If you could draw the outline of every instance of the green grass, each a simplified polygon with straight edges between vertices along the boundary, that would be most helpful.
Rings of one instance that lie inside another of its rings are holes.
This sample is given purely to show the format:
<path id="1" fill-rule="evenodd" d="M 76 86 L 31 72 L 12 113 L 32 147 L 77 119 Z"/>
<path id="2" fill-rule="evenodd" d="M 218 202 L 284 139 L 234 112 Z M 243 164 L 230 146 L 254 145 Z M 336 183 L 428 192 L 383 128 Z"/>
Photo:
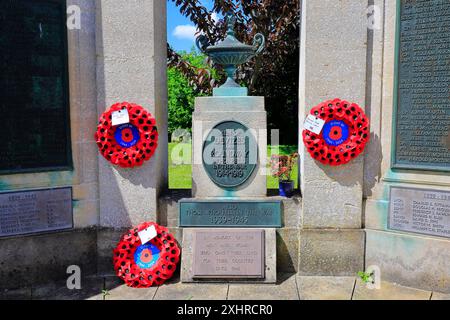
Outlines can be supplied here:
<path id="1" fill-rule="evenodd" d="M 178 158 L 183 159 L 183 163 L 191 163 L 191 145 L 187 144 L 169 143 L 169 189 L 192 189 L 192 166 L 189 164 L 184 164 L 180 161 L 176 162 Z M 287 155 L 297 151 L 297 146 L 288 146 L 284 145 L 279 147 L 279 154 L 283 155 Z M 278 189 L 278 179 L 271 176 L 267 176 L 267 189 Z M 296 189 L 298 186 L 298 165 L 295 165 L 292 175 L 292 179 L 295 181 Z M 270 161 L 271 150 L 276 148 L 268 145 L 267 156 Z M 171 156 L 175 150 L 175 157 Z"/>

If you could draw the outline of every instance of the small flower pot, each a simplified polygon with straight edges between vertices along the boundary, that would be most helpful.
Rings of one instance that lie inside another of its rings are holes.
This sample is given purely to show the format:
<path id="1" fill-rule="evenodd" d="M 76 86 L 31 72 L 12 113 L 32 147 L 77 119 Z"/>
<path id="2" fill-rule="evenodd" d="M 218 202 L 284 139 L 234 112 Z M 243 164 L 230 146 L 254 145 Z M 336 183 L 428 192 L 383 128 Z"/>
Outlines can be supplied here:
<path id="1" fill-rule="evenodd" d="M 288 197 L 289 198 L 293 196 L 294 188 L 295 184 L 294 181 L 290 180 L 291 181 L 279 181 L 279 195 L 284 197 Z"/>

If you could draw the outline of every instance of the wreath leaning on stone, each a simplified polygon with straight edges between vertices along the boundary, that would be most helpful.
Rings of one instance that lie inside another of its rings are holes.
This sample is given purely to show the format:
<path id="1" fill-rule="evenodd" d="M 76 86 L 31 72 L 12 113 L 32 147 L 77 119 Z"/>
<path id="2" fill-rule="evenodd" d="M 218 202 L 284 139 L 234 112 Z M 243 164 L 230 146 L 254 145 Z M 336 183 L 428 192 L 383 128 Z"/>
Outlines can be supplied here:
<path id="1" fill-rule="evenodd" d="M 345 164 L 356 158 L 363 152 L 365 147 L 369 140 L 369 121 L 363 110 L 355 103 L 351 103 L 347 101 L 338 99 L 323 102 L 311 109 L 310 114 L 315 117 L 326 121 L 319 135 L 307 129 L 303 129 L 303 139 L 305 146 L 312 157 L 317 160 L 326 165 L 337 166 Z"/>
<path id="2" fill-rule="evenodd" d="M 132 167 L 139 166 L 152 157 L 158 145 L 158 132 L 155 118 L 146 110 L 142 106 L 126 102 L 121 103 L 116 103 L 101 115 L 95 137 L 99 150 L 104 157 L 113 164 L 123 167 Z M 130 121 L 113 127 L 112 118 L 113 113 L 127 110 Z"/>
<path id="3" fill-rule="evenodd" d="M 121 238 L 117 246 L 113 251 L 113 261 L 116 274 L 124 281 L 127 286 L 137 288 L 146 288 L 161 285 L 173 276 L 180 258 L 180 249 L 176 242 L 175 238 L 168 232 L 167 228 L 152 222 L 146 222 L 126 232 Z M 153 227 L 156 231 L 156 236 L 148 242 L 143 245 L 138 233 Z"/>

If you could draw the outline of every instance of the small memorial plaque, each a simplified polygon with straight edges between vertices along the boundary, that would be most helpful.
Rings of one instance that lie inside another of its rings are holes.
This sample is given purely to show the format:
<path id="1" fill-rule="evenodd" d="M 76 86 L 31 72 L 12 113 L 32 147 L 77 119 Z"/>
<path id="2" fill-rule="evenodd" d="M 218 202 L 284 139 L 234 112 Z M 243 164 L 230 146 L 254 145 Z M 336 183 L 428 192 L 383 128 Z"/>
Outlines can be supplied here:
<path id="1" fill-rule="evenodd" d="M 450 192 L 444 191 L 417 189 L 402 188 L 392 187 L 390 193 L 389 223 L 388 228 L 394 230 L 418 233 L 436 236 L 446 237 L 450 238 Z"/>
<path id="2" fill-rule="evenodd" d="M 54 189 L 31 191 L 7 193 L 0 194 L 0 237 L 12 236 L 69 229 L 73 228 L 72 199 L 72 188 L 62 188 L 60 189 Z"/>
<path id="3" fill-rule="evenodd" d="M 281 215 L 281 201 L 263 201 L 241 200 L 228 200 L 224 201 L 216 200 L 182 200 L 179 202 L 180 224 L 181 227 L 249 227 L 272 228 L 282 228 Z"/>
<path id="4" fill-rule="evenodd" d="M 264 250 L 264 230 L 208 230 L 194 231 L 193 258 L 193 278 L 238 278 L 263 279 L 265 276 L 265 266 L 264 261 L 265 257 Z"/>
<path id="5" fill-rule="evenodd" d="M 235 121 L 224 121 L 215 126 L 211 131 L 204 142 L 203 151 L 203 164 L 206 171 L 214 183 L 223 188 L 234 188 L 242 185 L 249 179 L 257 166 L 258 158 L 258 147 L 257 142 L 253 134 L 247 127 L 240 123 Z"/>

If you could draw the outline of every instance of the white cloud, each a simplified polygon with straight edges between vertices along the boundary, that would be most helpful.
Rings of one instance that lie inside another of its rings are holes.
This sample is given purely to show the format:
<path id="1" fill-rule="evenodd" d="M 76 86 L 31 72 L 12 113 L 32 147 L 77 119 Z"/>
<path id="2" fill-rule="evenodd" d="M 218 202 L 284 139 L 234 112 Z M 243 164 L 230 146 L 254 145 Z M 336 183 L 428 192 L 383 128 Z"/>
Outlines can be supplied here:
<path id="1" fill-rule="evenodd" d="M 191 25 L 179 25 L 177 26 L 176 26 L 173 32 L 173 36 L 180 39 L 194 40 L 195 39 L 195 35 L 197 30 L 195 26 Z"/>

